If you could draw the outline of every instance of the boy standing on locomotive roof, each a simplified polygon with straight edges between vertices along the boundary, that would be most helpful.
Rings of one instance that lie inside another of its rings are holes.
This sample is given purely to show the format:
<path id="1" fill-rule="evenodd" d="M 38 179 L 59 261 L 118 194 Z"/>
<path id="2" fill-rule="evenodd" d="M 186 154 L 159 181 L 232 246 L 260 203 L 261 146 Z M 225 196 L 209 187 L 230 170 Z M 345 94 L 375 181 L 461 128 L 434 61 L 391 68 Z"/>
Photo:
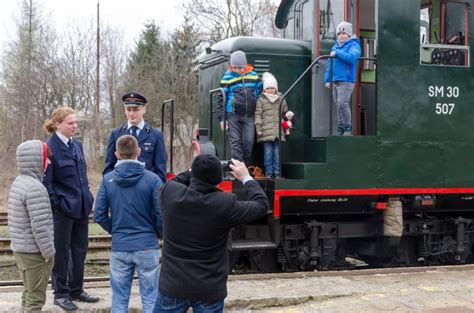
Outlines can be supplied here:
<path id="1" fill-rule="evenodd" d="M 225 93 L 225 99 L 220 99 L 218 107 L 220 127 L 224 131 L 224 109 L 226 113 L 229 141 L 231 149 L 232 158 L 244 162 L 248 167 L 255 138 L 255 113 L 256 103 L 261 90 L 262 83 L 252 65 L 247 63 L 246 54 L 242 51 L 234 51 L 230 57 L 230 64 L 221 81 L 221 87 Z"/>
<path id="2" fill-rule="evenodd" d="M 285 142 L 285 134 L 282 126 L 280 137 L 277 135 L 280 128 L 280 114 L 279 110 L 281 99 L 281 95 L 278 91 L 278 84 L 276 78 L 271 74 L 266 72 L 262 74 L 263 87 L 263 91 L 257 102 L 255 116 L 255 120 L 257 135 L 257 142 L 263 143 L 264 149 L 264 161 L 265 173 L 267 178 L 279 178 L 280 174 L 279 165 L 279 161 L 280 139 Z M 283 100 L 281 108 L 282 108 L 282 113 L 288 111 L 287 102 Z"/>
<path id="3" fill-rule="evenodd" d="M 352 24 L 344 21 L 339 23 L 336 29 L 337 33 L 337 40 L 331 51 L 333 66 L 333 90 L 333 98 L 337 109 L 338 127 L 337 131 L 339 135 L 352 136 L 352 122 L 351 111 L 349 103 L 356 78 L 356 65 L 361 54 L 361 50 L 358 38 L 353 35 Z M 330 88 L 331 79 L 330 74 L 331 66 L 328 60 L 325 78 L 325 87 Z"/>

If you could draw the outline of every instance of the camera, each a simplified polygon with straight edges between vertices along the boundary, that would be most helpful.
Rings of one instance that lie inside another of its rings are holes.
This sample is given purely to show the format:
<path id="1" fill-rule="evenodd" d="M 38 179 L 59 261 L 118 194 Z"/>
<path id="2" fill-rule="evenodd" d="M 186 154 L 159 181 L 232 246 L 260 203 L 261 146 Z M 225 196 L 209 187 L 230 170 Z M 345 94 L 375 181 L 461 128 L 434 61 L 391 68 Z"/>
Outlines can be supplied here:
<path id="1" fill-rule="evenodd" d="M 222 169 L 224 172 L 227 171 L 232 171 L 230 167 L 231 164 L 233 164 L 231 160 L 221 160 L 221 163 Z"/>

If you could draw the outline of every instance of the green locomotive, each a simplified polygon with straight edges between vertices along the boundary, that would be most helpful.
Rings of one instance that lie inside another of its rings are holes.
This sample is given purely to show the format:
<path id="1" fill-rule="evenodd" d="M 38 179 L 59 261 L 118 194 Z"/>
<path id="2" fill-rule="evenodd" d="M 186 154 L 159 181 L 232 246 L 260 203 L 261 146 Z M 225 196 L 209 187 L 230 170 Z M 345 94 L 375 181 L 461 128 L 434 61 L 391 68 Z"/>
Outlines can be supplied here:
<path id="1" fill-rule="evenodd" d="M 472 262 L 471 250 L 474 239 L 474 133 L 471 119 L 474 115 L 474 74 L 471 55 L 474 26 L 472 14 L 474 0 L 281 0 L 275 20 L 276 26 L 282 29 L 285 38 L 236 37 L 217 43 L 199 58 L 199 90 L 200 128 L 193 146 L 198 153 L 214 153 L 222 160 L 230 158 L 230 150 L 217 122 L 216 103 L 220 79 L 227 67 L 230 53 L 242 49 L 259 74 L 269 70 L 277 77 L 281 91 L 286 91 L 288 105 L 296 114 L 298 123 L 290 138 L 282 146 L 282 180 L 260 180 L 272 203 L 272 211 L 267 218 L 235 229 L 232 234 L 233 267 L 246 266 L 256 271 L 327 269 L 350 267 L 347 257 L 363 260 L 370 265 L 422 265 Z M 335 25 L 344 20 L 354 24 L 354 32 L 360 39 L 363 55 L 358 64 L 357 80 L 352 98 L 352 115 L 355 137 L 336 136 L 336 116 L 329 92 L 324 86 L 323 79 L 330 49 L 335 39 Z M 222 184 L 224 189 L 240 194 L 242 189 L 237 181 L 229 179 Z M 253 164 L 262 166 L 263 148 L 256 144 L 253 153 Z"/>

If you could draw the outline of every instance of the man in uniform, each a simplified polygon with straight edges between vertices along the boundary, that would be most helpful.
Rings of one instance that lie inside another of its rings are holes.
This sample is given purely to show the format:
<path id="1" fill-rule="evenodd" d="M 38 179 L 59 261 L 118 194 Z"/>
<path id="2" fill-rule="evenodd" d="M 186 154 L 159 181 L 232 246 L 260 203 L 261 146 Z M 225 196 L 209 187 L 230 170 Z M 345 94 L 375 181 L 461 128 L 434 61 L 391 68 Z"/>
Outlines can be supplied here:
<path id="1" fill-rule="evenodd" d="M 127 118 L 127 122 L 120 127 L 113 130 L 109 139 L 107 149 L 103 175 L 113 170 L 117 160 L 115 153 L 116 140 L 123 135 L 133 135 L 137 140 L 142 153 L 137 159 L 145 164 L 145 168 L 153 172 L 158 175 L 163 183 L 166 181 L 166 154 L 163 136 L 162 132 L 158 129 L 154 128 L 143 120 L 143 116 L 146 111 L 146 105 L 147 101 L 145 97 L 137 93 L 127 93 L 122 98 L 124 105 Z"/>

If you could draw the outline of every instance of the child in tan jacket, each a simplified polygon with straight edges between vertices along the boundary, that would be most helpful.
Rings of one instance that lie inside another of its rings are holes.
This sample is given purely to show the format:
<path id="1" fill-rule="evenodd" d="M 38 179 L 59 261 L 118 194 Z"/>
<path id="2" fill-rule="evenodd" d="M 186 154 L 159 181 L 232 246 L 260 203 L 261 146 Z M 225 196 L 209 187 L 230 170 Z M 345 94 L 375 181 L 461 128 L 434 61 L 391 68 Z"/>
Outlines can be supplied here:
<path id="1" fill-rule="evenodd" d="M 278 84 L 276 78 L 270 73 L 266 72 L 262 74 L 263 90 L 256 104 L 255 119 L 257 138 L 257 143 L 263 143 L 264 149 L 264 160 L 265 174 L 267 178 L 280 178 L 280 169 L 279 165 L 280 161 L 279 157 L 280 145 L 280 140 L 285 142 L 285 134 L 283 128 L 279 137 L 278 134 L 280 120 L 279 107 L 282 95 L 278 91 Z M 282 117 L 288 110 L 287 104 L 284 99 L 281 106 L 282 112 Z"/>

